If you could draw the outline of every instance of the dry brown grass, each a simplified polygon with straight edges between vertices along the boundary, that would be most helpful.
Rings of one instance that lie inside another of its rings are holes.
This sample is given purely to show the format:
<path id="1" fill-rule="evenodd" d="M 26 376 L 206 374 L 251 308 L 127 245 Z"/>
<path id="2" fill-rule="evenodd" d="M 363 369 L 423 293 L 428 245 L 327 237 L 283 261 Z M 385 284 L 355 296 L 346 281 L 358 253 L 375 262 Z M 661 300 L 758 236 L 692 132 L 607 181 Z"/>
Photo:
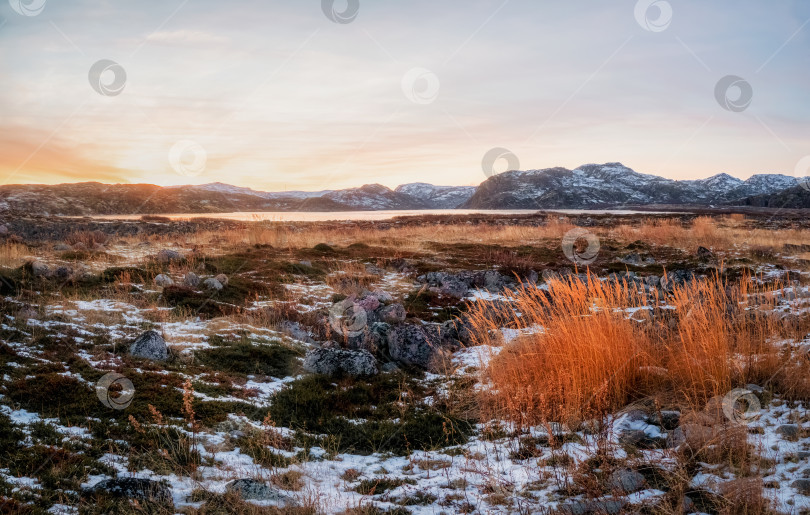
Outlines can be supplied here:
<path id="1" fill-rule="evenodd" d="M 491 363 L 485 373 L 495 388 L 484 396 L 496 416 L 529 426 L 557 420 L 574 424 L 585 418 L 597 417 L 621 408 L 634 399 L 655 395 L 667 397 L 671 402 L 701 410 L 708 400 L 752 381 L 774 376 L 785 369 L 785 358 L 773 346 L 772 339 L 779 331 L 779 322 L 767 309 L 771 300 L 759 294 L 759 309 L 747 309 L 754 292 L 746 279 L 738 284 L 726 284 L 717 277 L 693 281 L 676 289 L 668 301 L 676 310 L 647 310 L 660 303 L 656 293 L 649 297 L 623 282 L 602 281 L 590 276 L 586 282 L 575 277 L 549 281 L 549 294 L 534 288 L 524 288 L 513 294 L 513 302 L 497 314 L 483 302 L 472 310 L 479 343 L 488 343 L 505 321 L 522 330 L 540 326 L 546 330 L 521 337 L 508 345 Z M 637 310 L 631 318 L 625 308 Z"/>
<path id="2" fill-rule="evenodd" d="M 27 261 L 31 254 L 29 247 L 19 243 L 7 242 L 0 245 L 0 267 L 16 268 L 22 265 Z"/>

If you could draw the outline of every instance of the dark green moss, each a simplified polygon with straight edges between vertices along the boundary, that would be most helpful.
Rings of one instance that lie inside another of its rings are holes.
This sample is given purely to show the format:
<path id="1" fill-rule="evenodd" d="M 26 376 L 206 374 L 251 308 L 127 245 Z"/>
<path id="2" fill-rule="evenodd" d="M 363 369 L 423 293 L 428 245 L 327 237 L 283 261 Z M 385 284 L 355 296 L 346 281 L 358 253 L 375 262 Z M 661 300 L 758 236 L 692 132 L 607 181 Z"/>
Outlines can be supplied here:
<path id="1" fill-rule="evenodd" d="M 345 380 L 338 386 L 322 376 L 308 376 L 294 382 L 275 396 L 270 410 L 271 416 L 277 424 L 315 435 L 328 435 L 331 445 L 341 452 L 357 452 L 361 453 L 386 452 L 405 454 L 412 450 L 424 450 L 464 443 L 473 430 L 471 421 L 458 419 L 443 412 L 440 407 L 415 404 L 408 406 L 402 411 L 396 407 L 406 381 L 408 389 L 419 390 L 419 385 L 397 374 L 382 374 L 376 377 L 364 380 Z"/>
<path id="2" fill-rule="evenodd" d="M 297 359 L 304 353 L 279 343 L 274 343 L 270 345 L 259 344 L 255 345 L 249 342 L 240 342 L 227 345 L 223 345 L 199 351 L 195 355 L 195 360 L 212 370 L 248 375 L 263 375 L 277 377 L 285 377 L 295 372 Z"/>

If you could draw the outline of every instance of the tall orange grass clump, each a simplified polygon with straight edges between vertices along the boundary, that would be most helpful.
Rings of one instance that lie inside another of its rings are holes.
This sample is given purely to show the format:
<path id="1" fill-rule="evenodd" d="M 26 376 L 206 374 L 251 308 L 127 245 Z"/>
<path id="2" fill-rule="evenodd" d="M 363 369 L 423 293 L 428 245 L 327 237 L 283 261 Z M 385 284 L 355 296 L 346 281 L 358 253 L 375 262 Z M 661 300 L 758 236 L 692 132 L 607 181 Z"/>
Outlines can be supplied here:
<path id="1" fill-rule="evenodd" d="M 778 368 L 778 359 L 762 359 L 762 355 L 776 357 L 770 339 L 777 331 L 777 323 L 767 309 L 752 309 L 749 300 L 752 296 L 747 279 L 736 285 L 725 284 L 719 277 L 693 281 L 675 288 L 671 295 L 660 296 L 656 289 L 647 294 L 640 286 L 624 281 L 602 281 L 589 273 L 586 280 L 575 276 L 549 281 L 547 292 L 526 284 L 509 295 L 511 300 L 496 307 L 480 302 L 471 311 L 477 343 L 492 343 L 492 336 L 506 325 L 523 331 L 524 335 L 512 341 L 491 361 L 484 374 L 494 387 L 483 394 L 495 417 L 507 419 L 524 426 L 556 421 L 574 424 L 586 418 L 598 418 L 639 398 L 662 394 L 673 401 L 696 406 L 735 387 Z"/>

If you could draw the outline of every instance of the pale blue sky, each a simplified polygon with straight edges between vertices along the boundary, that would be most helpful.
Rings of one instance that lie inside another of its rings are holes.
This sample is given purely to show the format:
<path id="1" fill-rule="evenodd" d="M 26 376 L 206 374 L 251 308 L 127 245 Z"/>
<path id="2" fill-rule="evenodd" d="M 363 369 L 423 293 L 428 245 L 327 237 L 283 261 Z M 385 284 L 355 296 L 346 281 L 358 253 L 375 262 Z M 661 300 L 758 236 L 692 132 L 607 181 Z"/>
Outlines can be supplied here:
<path id="1" fill-rule="evenodd" d="M 356 19 L 346 24 L 333 23 L 323 12 L 320 0 L 247 1 L 171 0 L 131 2 L 104 0 L 47 1 L 37 16 L 21 16 L 4 0 L 0 5 L 0 114 L 0 183 L 100 181 L 178 184 L 220 181 L 263 189 L 317 189 L 345 187 L 377 182 L 390 186 L 418 181 L 442 184 L 477 184 L 485 179 L 480 160 L 491 147 L 505 147 L 518 156 L 522 169 L 618 161 L 639 171 L 675 178 L 698 178 L 722 172 L 745 178 L 755 173 L 794 173 L 797 161 L 810 153 L 810 1 L 669 1 L 673 18 L 663 31 L 646 31 L 635 15 L 636 1 L 427 1 L 361 0 Z M 126 71 L 127 83 L 121 95 L 107 97 L 94 91 L 87 77 L 92 64 L 102 59 L 114 60 Z M 744 78 L 754 91 L 750 106 L 742 112 L 725 111 L 715 99 L 715 84 L 727 74 Z M 172 168 L 168 155 L 178 141 L 196 141 L 208 156 L 205 168 L 184 177 Z M 416 82 L 416 103 L 403 92 L 403 79 L 414 67 L 431 71 L 430 82 Z M 429 84 L 438 86 L 438 93 L 419 90 Z M 343 11 L 346 0 L 337 0 L 336 10 Z M 658 7 L 647 13 L 655 21 Z"/>

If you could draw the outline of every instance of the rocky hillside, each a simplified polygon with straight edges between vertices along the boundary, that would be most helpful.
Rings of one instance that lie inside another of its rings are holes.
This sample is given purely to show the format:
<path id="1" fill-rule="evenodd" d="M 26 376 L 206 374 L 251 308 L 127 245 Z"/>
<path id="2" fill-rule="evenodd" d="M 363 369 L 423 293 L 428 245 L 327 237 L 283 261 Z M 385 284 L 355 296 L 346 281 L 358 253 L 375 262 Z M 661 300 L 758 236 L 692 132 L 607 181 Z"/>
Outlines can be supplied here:
<path id="1" fill-rule="evenodd" d="M 438 187 L 430 185 L 414 189 L 404 185 L 396 190 L 377 184 L 342 190 L 311 192 L 264 192 L 218 183 L 195 186 L 165 187 L 141 184 L 129 185 L 125 184 L 109 185 L 93 182 L 53 185 L 14 185 L 0 186 L 0 212 L 78 216 L 83 215 L 183 213 L 218 213 L 242 211 L 321 211 L 451 209 L 456 207 L 472 195 L 474 187 Z"/>
<path id="2" fill-rule="evenodd" d="M 54 185 L 0 185 L 0 212 L 42 215 L 86 215 L 243 212 L 256 211 L 353 211 L 451 209 L 579 209 L 650 205 L 738 205 L 764 207 L 810 208 L 810 194 L 798 186 L 796 177 L 774 174 L 755 175 L 744 181 L 725 174 L 719 174 L 706 179 L 681 181 L 636 172 L 620 163 L 587 164 L 573 170 L 558 167 L 539 170 L 512 171 L 493 176 L 477 187 L 436 186 L 424 183 L 410 183 L 392 189 L 377 183 L 341 190 L 266 192 L 220 183 L 191 186 L 162 187 L 143 184 L 108 185 L 94 182 Z"/>
<path id="3" fill-rule="evenodd" d="M 626 205 L 671 204 L 742 204 L 742 199 L 756 195 L 771 194 L 796 185 L 797 179 L 783 175 L 756 175 L 744 181 L 722 173 L 705 179 L 678 181 L 652 175 L 639 173 L 619 163 L 584 165 L 574 170 L 559 167 L 539 170 L 512 171 L 493 176 L 480 185 L 473 196 L 461 207 L 477 209 L 527 209 L 566 208 L 577 209 L 618 207 Z"/>
<path id="4" fill-rule="evenodd" d="M 754 196 L 743 199 L 739 204 L 755 207 L 762 207 L 790 209 L 805 208 L 810 208 L 810 190 L 800 185 L 774 193 Z"/>

